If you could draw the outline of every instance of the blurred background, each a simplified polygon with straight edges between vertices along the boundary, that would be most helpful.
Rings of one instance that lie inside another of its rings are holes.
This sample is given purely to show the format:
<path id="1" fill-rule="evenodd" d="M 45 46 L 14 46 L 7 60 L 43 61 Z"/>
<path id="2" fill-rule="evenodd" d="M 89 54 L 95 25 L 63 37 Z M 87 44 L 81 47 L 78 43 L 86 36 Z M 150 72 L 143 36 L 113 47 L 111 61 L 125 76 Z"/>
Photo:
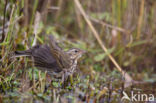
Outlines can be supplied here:
<path id="1" fill-rule="evenodd" d="M 0 77 L 0 102 L 22 102 L 20 103 L 35 102 L 39 103 L 48 102 L 57 102 L 64 101 L 65 103 L 72 102 L 88 102 L 92 103 L 99 102 L 118 103 L 122 101 L 118 97 L 122 98 L 122 90 L 131 90 L 134 88 L 140 89 L 144 93 L 155 93 L 156 79 L 156 25 L 156 0 L 76 0 L 66 0 L 68 1 L 60 0 L 0 0 Z M 69 84 L 66 89 L 61 89 L 59 82 L 52 82 L 48 88 L 47 85 L 45 73 L 41 73 L 37 68 L 33 67 L 28 58 L 21 58 L 10 60 L 9 57 L 9 53 L 16 50 L 25 50 L 37 44 L 42 44 L 47 43 L 47 35 L 54 35 L 60 46 L 66 50 L 72 47 L 80 48 L 86 50 L 87 52 L 83 58 L 79 62 L 79 69 L 80 67 L 79 75 L 74 78 L 74 82 Z M 122 74 L 114 64 L 108 55 L 114 56 L 115 61 L 130 77 L 136 81 L 141 81 L 141 83 L 137 82 L 133 85 L 126 88 L 124 86 L 125 83 Z M 103 45 L 108 49 L 106 53 L 101 47 Z M 100 40 L 104 44 L 100 44 L 96 34 L 98 34 Z M 87 22 L 91 23 L 92 27 Z"/>

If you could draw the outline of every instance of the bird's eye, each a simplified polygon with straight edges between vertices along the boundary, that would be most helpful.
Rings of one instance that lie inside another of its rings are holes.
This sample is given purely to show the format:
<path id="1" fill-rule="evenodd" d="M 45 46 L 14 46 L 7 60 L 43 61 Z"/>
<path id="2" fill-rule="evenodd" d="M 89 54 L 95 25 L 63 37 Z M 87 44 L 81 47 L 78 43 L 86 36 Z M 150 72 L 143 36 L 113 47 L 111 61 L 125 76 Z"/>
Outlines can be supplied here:
<path id="1" fill-rule="evenodd" d="M 79 52 L 77 51 L 79 50 L 75 50 L 75 53 Z"/>

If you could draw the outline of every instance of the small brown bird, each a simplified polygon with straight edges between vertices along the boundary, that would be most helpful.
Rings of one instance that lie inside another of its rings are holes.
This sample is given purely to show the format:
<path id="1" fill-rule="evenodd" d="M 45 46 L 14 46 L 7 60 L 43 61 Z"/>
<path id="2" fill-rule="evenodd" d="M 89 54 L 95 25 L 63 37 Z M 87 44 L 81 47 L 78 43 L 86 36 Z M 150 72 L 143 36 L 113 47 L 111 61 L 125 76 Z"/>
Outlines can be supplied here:
<path id="1" fill-rule="evenodd" d="M 33 59 L 34 65 L 39 68 L 39 69 L 43 71 L 47 71 L 48 74 L 52 75 L 56 78 L 58 78 L 62 77 L 62 82 L 66 81 L 68 76 L 73 74 L 73 73 L 77 67 L 77 62 L 80 57 L 85 53 L 85 51 L 77 48 L 74 48 L 70 49 L 67 51 L 62 50 L 57 44 L 53 36 L 49 36 L 49 45 L 45 44 L 46 45 L 39 45 L 35 46 L 30 49 L 23 51 L 15 51 L 14 53 L 14 57 L 27 56 L 31 56 Z"/>

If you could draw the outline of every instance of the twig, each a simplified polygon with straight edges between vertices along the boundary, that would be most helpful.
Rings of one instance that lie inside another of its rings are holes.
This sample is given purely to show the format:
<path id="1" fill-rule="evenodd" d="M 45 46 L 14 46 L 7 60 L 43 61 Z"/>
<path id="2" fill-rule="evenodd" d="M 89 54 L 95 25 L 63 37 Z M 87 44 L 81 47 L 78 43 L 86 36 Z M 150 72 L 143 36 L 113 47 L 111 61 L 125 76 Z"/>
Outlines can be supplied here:
<path id="1" fill-rule="evenodd" d="M 88 18 L 80 3 L 79 0 L 74 0 L 76 5 L 78 8 L 80 12 L 83 16 L 88 25 L 93 33 L 93 34 L 102 48 L 108 55 L 108 56 L 113 63 L 116 67 L 118 71 L 120 71 L 123 76 L 127 82 L 129 82 L 133 81 L 131 77 L 124 71 L 122 69 L 112 56 L 113 55 L 109 54 L 107 49 L 100 38 L 96 30 L 93 26 L 91 22 Z"/>
<path id="2" fill-rule="evenodd" d="M 10 24 L 15 24 L 13 23 L 17 20 L 14 21 L 12 20 L 14 11 L 15 9 L 15 3 L 12 8 L 9 21 L 8 27 L 9 29 Z M 8 36 L 8 29 L 7 32 L 4 39 L 6 39 Z"/>
<path id="3" fill-rule="evenodd" d="M 61 9 L 57 6 L 52 6 L 47 9 L 49 10 L 57 10 Z"/>
<path id="4" fill-rule="evenodd" d="M 4 15 L 3 22 L 3 30 L 2 37 L 0 41 L 1 44 L 4 40 L 5 36 L 5 24 L 6 12 L 7 2 L 9 1 L 6 0 L 5 5 L 4 11 L 3 14 Z"/>
<path id="5" fill-rule="evenodd" d="M 141 29 L 143 20 L 144 10 L 145 0 L 142 0 L 140 6 L 140 11 L 138 23 L 137 28 L 137 39 L 140 39 Z"/>
<path id="6" fill-rule="evenodd" d="M 41 18 L 41 16 L 39 12 L 36 12 L 34 24 L 34 36 L 35 34 L 34 40 L 32 46 L 35 46 L 37 43 L 37 38 L 39 31 L 38 33 L 39 29 L 39 25 Z"/>
<path id="7" fill-rule="evenodd" d="M 118 31 L 123 32 L 127 34 L 130 34 L 129 31 L 126 30 L 120 27 L 118 27 L 111 25 L 99 20 L 94 18 L 90 16 L 88 16 L 89 19 L 104 26 L 106 26 L 110 28 L 114 29 Z"/>

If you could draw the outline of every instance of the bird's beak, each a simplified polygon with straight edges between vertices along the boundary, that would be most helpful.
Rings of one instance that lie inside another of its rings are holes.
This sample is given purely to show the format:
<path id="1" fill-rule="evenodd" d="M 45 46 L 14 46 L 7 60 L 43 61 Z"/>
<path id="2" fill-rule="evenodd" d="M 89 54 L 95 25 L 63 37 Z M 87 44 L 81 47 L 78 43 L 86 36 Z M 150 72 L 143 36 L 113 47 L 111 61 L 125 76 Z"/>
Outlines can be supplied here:
<path id="1" fill-rule="evenodd" d="M 87 52 L 85 50 L 81 50 L 81 53 L 84 54 Z"/>

